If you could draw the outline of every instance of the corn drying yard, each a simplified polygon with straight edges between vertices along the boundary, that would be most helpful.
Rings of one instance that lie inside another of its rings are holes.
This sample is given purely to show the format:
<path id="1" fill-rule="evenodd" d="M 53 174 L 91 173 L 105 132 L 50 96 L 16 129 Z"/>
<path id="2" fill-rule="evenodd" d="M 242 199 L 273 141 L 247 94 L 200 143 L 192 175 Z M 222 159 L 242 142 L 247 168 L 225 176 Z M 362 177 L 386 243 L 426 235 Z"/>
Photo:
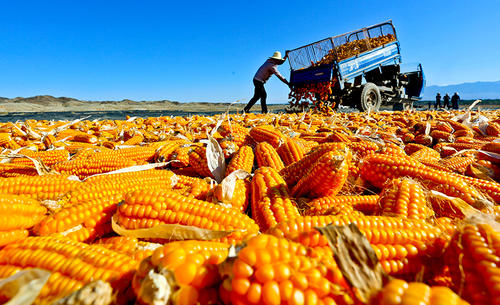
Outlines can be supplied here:
<path id="1" fill-rule="evenodd" d="M 224 114 L 212 116 L 128 118 L 123 120 L 27 121 L 0 123 L 0 302 L 12 304 L 263 304 L 269 305 L 391 304 L 500 304 L 500 233 L 498 224 L 500 191 L 500 111 L 407 111 L 370 113 Z"/>

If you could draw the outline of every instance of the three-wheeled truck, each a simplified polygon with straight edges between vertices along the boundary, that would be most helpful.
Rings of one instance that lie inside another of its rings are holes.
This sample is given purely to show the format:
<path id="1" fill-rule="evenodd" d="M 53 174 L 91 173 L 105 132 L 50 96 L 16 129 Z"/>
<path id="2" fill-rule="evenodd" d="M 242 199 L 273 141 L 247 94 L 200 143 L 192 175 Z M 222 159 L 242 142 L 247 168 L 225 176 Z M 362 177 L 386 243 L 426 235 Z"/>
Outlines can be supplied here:
<path id="1" fill-rule="evenodd" d="M 320 99 L 335 108 L 341 105 L 356 107 L 361 111 L 377 111 L 381 105 L 393 104 L 393 110 L 402 110 L 421 98 L 425 84 L 425 79 L 421 64 L 418 64 L 416 70 L 408 72 L 401 71 L 401 59 L 400 46 L 392 20 L 345 34 L 324 39 L 287 52 L 291 70 L 290 81 L 293 90 L 319 83 L 327 82 L 331 85 L 328 95 Z"/>

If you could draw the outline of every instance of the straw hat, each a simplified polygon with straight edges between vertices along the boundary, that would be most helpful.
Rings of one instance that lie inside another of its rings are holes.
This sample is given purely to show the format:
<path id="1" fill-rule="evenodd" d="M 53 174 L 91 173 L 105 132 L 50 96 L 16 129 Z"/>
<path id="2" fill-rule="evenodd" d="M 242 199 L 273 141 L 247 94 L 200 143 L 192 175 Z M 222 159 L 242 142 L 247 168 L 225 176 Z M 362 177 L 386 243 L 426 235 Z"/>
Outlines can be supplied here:
<path id="1" fill-rule="evenodd" d="M 284 61 L 284 59 L 282 57 L 281 52 L 277 51 L 275 51 L 272 57 L 268 57 L 271 59 L 274 59 L 282 61 Z"/>

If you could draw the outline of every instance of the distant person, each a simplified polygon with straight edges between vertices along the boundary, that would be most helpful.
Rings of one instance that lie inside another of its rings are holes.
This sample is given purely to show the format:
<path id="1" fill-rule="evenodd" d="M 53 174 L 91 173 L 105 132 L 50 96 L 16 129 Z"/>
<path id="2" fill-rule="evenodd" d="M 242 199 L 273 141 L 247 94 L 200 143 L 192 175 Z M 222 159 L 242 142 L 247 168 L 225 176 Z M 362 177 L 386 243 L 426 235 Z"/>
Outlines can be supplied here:
<path id="1" fill-rule="evenodd" d="M 459 109 L 459 104 L 460 98 L 457 92 L 455 92 L 453 96 L 451 98 L 452 109 L 457 110 Z"/>
<path id="2" fill-rule="evenodd" d="M 443 106 L 446 110 L 447 107 L 449 109 L 451 105 L 450 104 L 450 96 L 446 93 L 444 97 L 443 98 Z"/>
<path id="3" fill-rule="evenodd" d="M 441 108 L 441 97 L 440 93 L 437 93 L 435 101 L 435 109 Z"/>
<path id="4" fill-rule="evenodd" d="M 243 110 L 245 113 L 249 112 L 252 106 L 260 99 L 261 101 L 261 105 L 262 113 L 267 113 L 267 107 L 266 102 L 267 94 L 265 90 L 264 85 L 269 78 L 274 74 L 284 83 L 290 86 L 289 82 L 278 72 L 277 66 L 283 64 L 288 56 L 287 52 L 284 59 L 279 51 L 276 51 L 257 71 L 253 79 L 253 83 L 255 88 L 254 95 L 248 103 Z"/>

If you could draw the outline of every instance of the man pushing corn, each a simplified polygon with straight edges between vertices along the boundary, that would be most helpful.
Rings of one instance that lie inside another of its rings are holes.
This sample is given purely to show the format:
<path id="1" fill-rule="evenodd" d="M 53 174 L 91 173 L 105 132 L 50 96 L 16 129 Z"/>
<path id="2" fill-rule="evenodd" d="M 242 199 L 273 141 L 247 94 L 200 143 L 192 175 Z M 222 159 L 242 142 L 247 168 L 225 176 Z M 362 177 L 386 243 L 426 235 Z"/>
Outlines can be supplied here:
<path id="1" fill-rule="evenodd" d="M 257 71 L 253 79 L 255 89 L 254 91 L 254 95 L 248 103 L 243 110 L 245 113 L 249 112 L 252 106 L 260 99 L 261 101 L 261 105 L 262 113 L 267 113 L 267 106 L 266 104 L 267 94 L 265 90 L 264 85 L 269 78 L 274 74 L 284 83 L 290 86 L 289 82 L 278 72 L 277 66 L 283 64 L 288 56 L 288 52 L 286 53 L 284 58 L 282 58 L 280 51 L 276 51 Z"/>

